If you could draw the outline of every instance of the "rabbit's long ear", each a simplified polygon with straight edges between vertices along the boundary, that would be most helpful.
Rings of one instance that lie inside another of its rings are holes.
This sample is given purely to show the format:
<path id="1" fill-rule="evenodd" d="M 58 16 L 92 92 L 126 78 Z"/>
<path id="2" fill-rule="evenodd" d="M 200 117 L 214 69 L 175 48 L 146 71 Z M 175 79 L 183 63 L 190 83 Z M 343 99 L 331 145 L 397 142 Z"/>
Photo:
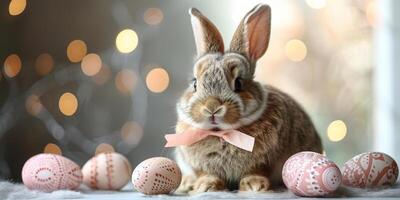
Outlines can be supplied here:
<path id="1" fill-rule="evenodd" d="M 198 57 L 210 52 L 224 52 L 224 46 L 222 37 L 218 30 L 212 22 L 203 15 L 202 15 L 200 11 L 195 8 L 189 9 L 189 13 L 191 17 L 191 21 L 196 45 L 197 53 Z"/>
<path id="2" fill-rule="evenodd" d="M 259 4 L 248 12 L 239 25 L 235 32 L 230 46 L 230 50 L 236 52 L 240 53 L 248 57 L 251 61 L 255 63 L 265 52 L 268 46 L 270 36 L 271 18 L 271 10 L 269 6 L 264 4 Z"/>

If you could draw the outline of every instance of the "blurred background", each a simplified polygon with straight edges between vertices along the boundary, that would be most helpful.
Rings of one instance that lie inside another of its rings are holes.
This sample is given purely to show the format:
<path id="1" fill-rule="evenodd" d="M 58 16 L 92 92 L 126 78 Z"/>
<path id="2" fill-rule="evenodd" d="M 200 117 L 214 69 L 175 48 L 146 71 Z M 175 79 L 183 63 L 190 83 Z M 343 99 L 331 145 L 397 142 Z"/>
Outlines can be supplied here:
<path id="1" fill-rule="evenodd" d="M 314 122 L 323 141 L 325 153 L 340 165 L 355 155 L 367 151 L 380 150 L 400 160 L 400 148 L 395 146 L 400 142 L 400 137 L 397 133 L 400 109 L 395 103 L 400 97 L 400 80 L 395 76 L 400 70 L 398 54 L 400 50 L 400 26 L 394 21 L 400 17 L 394 10 L 400 8 L 400 1 L 392 0 L 238 0 L 177 0 L 173 1 L 157 0 L 117 0 L 113 1 L 103 0 L 57 0 L 2 0 L 0 4 L 0 59 L 2 63 L 0 75 L 0 178 L 20 182 L 20 174 L 23 164 L 29 157 L 42 152 L 60 153 L 82 165 L 98 152 L 116 151 L 126 155 L 134 167 L 144 159 L 154 156 L 171 156 L 171 149 L 164 149 L 164 134 L 173 132 L 176 120 L 175 103 L 189 83 L 195 54 L 194 41 L 187 9 L 195 6 L 216 24 L 228 44 L 241 18 L 255 5 L 261 2 L 269 4 L 272 8 L 272 32 L 268 52 L 259 60 L 255 78 L 260 82 L 273 85 L 288 93 L 304 106 Z"/>

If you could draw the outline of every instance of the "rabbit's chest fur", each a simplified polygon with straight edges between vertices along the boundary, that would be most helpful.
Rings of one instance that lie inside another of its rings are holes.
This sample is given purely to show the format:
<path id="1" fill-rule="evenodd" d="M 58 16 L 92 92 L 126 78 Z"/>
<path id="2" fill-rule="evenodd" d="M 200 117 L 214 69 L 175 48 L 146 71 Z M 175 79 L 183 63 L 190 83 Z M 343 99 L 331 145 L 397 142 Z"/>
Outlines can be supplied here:
<path id="1" fill-rule="evenodd" d="M 272 87 L 266 86 L 268 94 L 267 106 L 261 117 L 251 124 L 237 129 L 240 131 L 255 137 L 255 144 L 252 152 L 245 151 L 225 142 L 214 136 L 210 136 L 205 139 L 190 146 L 183 146 L 177 147 L 176 156 L 181 158 L 187 164 L 199 175 L 204 174 L 212 174 L 231 182 L 239 181 L 244 176 L 248 174 L 262 174 L 277 182 L 281 181 L 281 172 L 283 164 L 289 156 L 301 151 L 312 151 L 322 153 L 322 147 L 321 141 L 309 117 L 297 103 L 287 95 Z M 179 120 L 176 128 L 178 133 L 192 127 L 191 126 Z"/>
<path id="2" fill-rule="evenodd" d="M 235 181 L 239 180 L 242 175 L 245 174 L 254 168 L 254 154 L 238 148 L 226 142 L 222 141 L 216 137 L 210 136 L 204 140 L 193 145 L 188 147 L 180 147 L 180 152 L 185 159 L 188 164 L 193 167 L 195 171 L 207 173 L 216 175 L 229 181 Z M 259 164 L 263 162 L 264 159 L 261 159 Z"/>

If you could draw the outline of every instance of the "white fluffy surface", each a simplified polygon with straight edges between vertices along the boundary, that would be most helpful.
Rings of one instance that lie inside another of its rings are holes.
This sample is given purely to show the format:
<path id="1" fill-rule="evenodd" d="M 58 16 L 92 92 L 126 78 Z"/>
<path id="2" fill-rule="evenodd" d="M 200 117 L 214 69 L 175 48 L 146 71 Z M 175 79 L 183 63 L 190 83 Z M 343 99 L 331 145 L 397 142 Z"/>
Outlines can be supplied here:
<path id="1" fill-rule="evenodd" d="M 37 191 L 28 190 L 23 184 L 15 184 L 4 181 L 0 181 L 0 200 L 42 199 L 46 200 L 47 199 L 81 199 L 85 200 L 104 199 L 119 199 L 123 200 L 142 199 L 149 199 L 149 197 L 132 190 L 131 184 L 127 185 L 122 191 L 93 191 L 84 186 L 81 186 L 78 191 L 61 190 L 50 193 L 45 193 Z M 266 193 L 254 193 L 232 192 L 214 192 L 198 194 L 190 197 L 192 199 L 292 199 L 299 198 L 294 195 L 285 189 Z M 395 184 L 397 185 L 376 189 L 360 189 L 341 187 L 335 194 L 329 197 L 342 198 L 346 197 L 377 198 L 381 199 L 383 198 L 400 197 L 400 183 Z M 188 199 L 188 196 L 182 195 L 157 195 L 153 196 L 150 196 L 151 199 Z"/>
<path id="2" fill-rule="evenodd" d="M 83 197 L 82 192 L 64 190 L 56 191 L 51 193 L 47 193 L 36 191 L 30 190 L 27 188 L 22 184 L 15 184 L 8 182 L 4 181 L 0 181 L 0 200 L 9 200 L 36 199 L 41 199 L 45 200 L 49 199 L 82 199 Z"/>

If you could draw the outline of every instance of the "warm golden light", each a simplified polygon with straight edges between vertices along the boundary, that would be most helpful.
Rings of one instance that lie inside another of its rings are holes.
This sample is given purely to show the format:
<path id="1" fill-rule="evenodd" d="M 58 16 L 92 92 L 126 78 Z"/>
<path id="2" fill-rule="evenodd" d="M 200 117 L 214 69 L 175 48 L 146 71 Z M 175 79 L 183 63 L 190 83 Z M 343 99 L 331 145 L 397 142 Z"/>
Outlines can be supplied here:
<path id="1" fill-rule="evenodd" d="M 160 9 L 156 8 L 148 8 L 144 14 L 144 20 L 147 24 L 152 25 L 156 25 L 162 22 L 164 15 L 163 17 L 163 13 Z"/>
<path id="2" fill-rule="evenodd" d="M 116 88 L 122 93 L 127 94 L 131 92 L 134 88 L 136 84 L 137 78 L 135 74 L 132 70 L 127 69 L 123 69 L 116 75 L 115 82 Z"/>
<path id="3" fill-rule="evenodd" d="M 43 106 L 38 96 L 36 95 L 30 95 L 26 100 L 25 104 L 27 112 L 34 116 L 38 115 L 42 110 Z"/>
<path id="4" fill-rule="evenodd" d="M 168 87 L 169 83 L 169 76 L 166 70 L 162 68 L 157 68 L 153 69 L 147 74 L 146 79 L 146 84 L 149 90 L 155 93 L 160 93 L 164 91 Z"/>
<path id="5" fill-rule="evenodd" d="M 62 113 L 67 116 L 71 116 L 77 111 L 78 105 L 78 101 L 75 95 L 67 92 L 62 95 L 59 100 L 59 108 Z"/>
<path id="6" fill-rule="evenodd" d="M 70 42 L 67 48 L 67 56 L 70 61 L 74 63 L 80 62 L 87 53 L 87 47 L 84 41 L 80 40 L 74 40 Z"/>
<path id="7" fill-rule="evenodd" d="M 52 70 L 54 65 L 54 61 L 51 55 L 47 53 L 42 53 L 44 54 L 39 55 L 37 59 L 36 58 L 35 67 L 36 71 L 39 75 L 43 76 L 49 74 Z"/>
<path id="8" fill-rule="evenodd" d="M 106 143 L 102 143 L 98 145 L 95 151 L 95 155 L 102 153 L 106 153 L 115 152 L 115 151 L 112 145 Z"/>
<path id="9" fill-rule="evenodd" d="M 366 14 L 367 20 L 370 25 L 374 27 L 377 25 L 378 21 L 378 7 L 377 2 L 375 0 L 371 0 L 367 5 L 366 10 Z"/>
<path id="10" fill-rule="evenodd" d="M 116 40 L 116 46 L 118 50 L 122 53 L 129 53 L 131 52 L 137 47 L 138 43 L 138 37 L 135 31 L 134 31 L 130 29 L 125 29 L 118 34 Z"/>
<path id="11" fill-rule="evenodd" d="M 326 5 L 326 0 L 306 0 L 306 2 L 308 5 L 309 6 L 314 9 L 320 9 L 325 7 Z"/>
<path id="12" fill-rule="evenodd" d="M 11 78 L 15 77 L 20 71 L 22 66 L 22 63 L 18 55 L 14 54 L 10 54 L 6 59 L 4 63 L 4 71 L 5 75 Z"/>
<path id="13" fill-rule="evenodd" d="M 125 123 L 121 129 L 121 136 L 124 142 L 130 145 L 137 145 L 141 139 L 143 134 L 143 130 L 141 126 L 136 122 L 132 121 L 129 121 Z"/>
<path id="14" fill-rule="evenodd" d="M 105 84 L 110 78 L 112 74 L 111 70 L 103 63 L 101 68 L 99 72 L 93 76 L 93 80 L 94 80 L 96 84 L 101 85 Z"/>
<path id="15" fill-rule="evenodd" d="M 347 133 L 347 129 L 346 125 L 343 121 L 339 120 L 338 120 L 331 122 L 327 129 L 327 134 L 330 141 L 336 142 L 340 141 L 345 138 L 345 137 Z"/>
<path id="16" fill-rule="evenodd" d="M 50 143 L 46 145 L 43 152 L 46 153 L 53 154 L 62 155 L 62 151 L 61 151 L 60 147 L 55 144 L 51 143 Z"/>
<path id="17" fill-rule="evenodd" d="M 13 16 L 19 15 L 20 14 L 25 10 L 26 6 L 26 0 L 11 0 L 9 6 L 9 14 Z"/>
<path id="18" fill-rule="evenodd" d="M 291 60 L 297 62 L 304 60 L 307 54 L 307 48 L 305 44 L 300 40 L 296 39 L 291 39 L 293 40 L 288 41 L 285 46 L 285 52 L 287 57 Z"/>
<path id="19" fill-rule="evenodd" d="M 84 74 L 88 76 L 93 76 L 97 74 L 100 70 L 102 65 L 101 57 L 96 54 L 92 53 L 87 55 L 82 59 L 81 66 L 81 68 Z"/>

